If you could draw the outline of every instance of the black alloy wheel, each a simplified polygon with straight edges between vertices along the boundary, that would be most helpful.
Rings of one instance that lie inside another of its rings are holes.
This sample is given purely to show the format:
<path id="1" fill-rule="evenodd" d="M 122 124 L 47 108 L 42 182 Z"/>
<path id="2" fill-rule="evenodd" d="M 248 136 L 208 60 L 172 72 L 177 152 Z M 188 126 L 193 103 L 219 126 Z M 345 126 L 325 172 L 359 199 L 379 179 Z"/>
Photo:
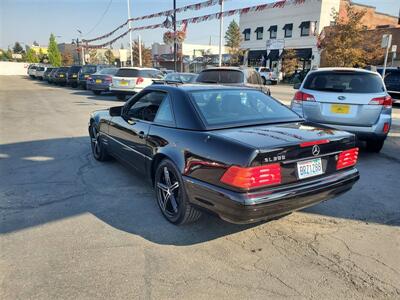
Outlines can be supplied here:
<path id="1" fill-rule="evenodd" d="M 101 139 L 101 137 L 95 125 L 93 123 L 90 127 L 90 131 L 91 147 L 94 158 L 99 161 L 105 161 L 109 159 L 110 158 L 106 150 L 102 144 Z"/>
<path id="2" fill-rule="evenodd" d="M 170 160 L 164 159 L 159 165 L 156 171 L 155 178 L 155 187 L 158 205 L 161 211 L 167 220 L 174 224 L 179 225 L 196 221 L 201 215 L 201 213 L 192 207 L 188 201 L 181 176 L 178 170 Z"/>

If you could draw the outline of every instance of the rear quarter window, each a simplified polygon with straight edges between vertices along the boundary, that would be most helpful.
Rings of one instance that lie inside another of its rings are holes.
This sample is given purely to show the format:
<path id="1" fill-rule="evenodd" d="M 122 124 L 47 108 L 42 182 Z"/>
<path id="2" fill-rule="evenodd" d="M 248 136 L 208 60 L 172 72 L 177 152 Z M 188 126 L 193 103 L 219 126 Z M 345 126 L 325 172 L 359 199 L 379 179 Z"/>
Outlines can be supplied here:
<path id="1" fill-rule="evenodd" d="M 309 74 L 304 84 L 305 89 L 320 91 L 333 92 L 356 93 L 380 93 L 385 91 L 385 88 L 381 78 L 378 74 L 374 74 L 361 72 L 335 72 L 329 71 L 316 72 Z"/>

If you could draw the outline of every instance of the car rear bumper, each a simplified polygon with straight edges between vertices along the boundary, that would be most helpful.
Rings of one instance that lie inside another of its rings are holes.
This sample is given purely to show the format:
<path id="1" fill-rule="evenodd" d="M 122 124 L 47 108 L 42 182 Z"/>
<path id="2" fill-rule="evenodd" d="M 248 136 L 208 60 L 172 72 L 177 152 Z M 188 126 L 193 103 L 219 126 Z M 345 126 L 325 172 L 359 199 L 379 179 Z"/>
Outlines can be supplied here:
<path id="1" fill-rule="evenodd" d="M 88 90 L 101 91 L 109 91 L 110 89 L 110 85 L 108 84 L 99 84 L 91 83 L 87 82 L 87 88 Z"/>
<path id="2" fill-rule="evenodd" d="M 185 186 L 190 202 L 197 207 L 205 209 L 214 213 L 224 220 L 233 223 L 243 224 L 256 222 L 270 219 L 293 212 L 329 199 L 350 190 L 355 183 L 360 178 L 357 169 L 353 168 L 348 170 L 342 171 L 328 176 L 305 182 L 297 183 L 290 186 L 274 188 L 248 193 L 241 193 L 232 191 L 222 188 L 188 177 L 184 177 Z"/>
<path id="3" fill-rule="evenodd" d="M 115 93 L 116 94 L 121 94 L 132 95 L 137 93 L 143 90 L 143 88 L 137 87 L 130 89 L 126 88 L 122 88 L 110 86 L 110 91 Z"/>

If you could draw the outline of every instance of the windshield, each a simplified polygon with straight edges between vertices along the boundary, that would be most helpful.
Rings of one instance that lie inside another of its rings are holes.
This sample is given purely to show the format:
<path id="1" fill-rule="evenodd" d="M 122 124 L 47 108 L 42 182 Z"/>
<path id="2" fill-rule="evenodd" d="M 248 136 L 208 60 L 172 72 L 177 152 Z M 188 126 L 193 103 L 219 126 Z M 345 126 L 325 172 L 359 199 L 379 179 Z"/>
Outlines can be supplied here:
<path id="1" fill-rule="evenodd" d="M 105 68 L 101 70 L 96 74 L 111 75 L 115 75 L 117 73 L 118 69 L 119 68 Z"/>
<path id="2" fill-rule="evenodd" d="M 243 83 L 244 81 L 244 76 L 242 72 L 238 70 L 206 70 L 201 72 L 198 76 L 196 80 L 197 82 L 208 83 L 224 83 L 228 84 L 239 83 Z"/>
<path id="3" fill-rule="evenodd" d="M 347 71 L 322 71 L 320 72 L 311 73 L 307 78 L 304 84 L 305 89 L 320 91 L 342 92 L 347 93 L 380 93 L 386 91 L 380 76 L 378 74 L 374 74 L 362 72 Z"/>
<path id="4" fill-rule="evenodd" d="M 81 71 L 83 72 L 81 73 L 88 74 L 92 74 L 96 72 L 97 70 L 96 71 L 96 66 L 95 66 L 85 65 L 87 66 L 83 66 Z"/>
<path id="5" fill-rule="evenodd" d="M 299 116 L 291 110 L 260 91 L 252 90 L 227 89 L 223 90 L 194 91 L 190 92 L 192 100 L 200 113 L 207 126 L 220 127 L 241 126 L 259 124 L 266 124 L 280 122 L 288 122 L 301 120 Z"/>
<path id="6" fill-rule="evenodd" d="M 170 81 L 174 81 L 186 83 L 190 83 L 193 82 L 197 75 L 195 74 L 187 74 L 175 73 L 171 73 L 167 75 L 166 74 L 165 80 Z"/>

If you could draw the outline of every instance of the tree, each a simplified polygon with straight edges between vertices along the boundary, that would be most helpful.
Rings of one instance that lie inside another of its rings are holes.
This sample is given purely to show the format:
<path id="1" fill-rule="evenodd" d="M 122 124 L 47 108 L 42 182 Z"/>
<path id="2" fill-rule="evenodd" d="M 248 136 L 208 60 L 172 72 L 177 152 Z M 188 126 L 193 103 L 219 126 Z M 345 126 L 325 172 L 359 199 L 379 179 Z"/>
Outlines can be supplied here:
<path id="1" fill-rule="evenodd" d="M 31 48 L 29 48 L 29 49 L 26 56 L 26 60 L 31 63 L 37 63 L 39 62 L 39 58 L 35 51 Z"/>
<path id="2" fill-rule="evenodd" d="M 295 50 L 293 49 L 285 49 L 284 52 L 282 62 L 282 71 L 285 75 L 287 77 L 293 74 L 297 68 L 299 64 L 298 58 Z"/>
<path id="3" fill-rule="evenodd" d="M 9 50 L 6 51 L 2 49 L 0 49 L 0 61 L 8 61 L 12 60 L 12 54 L 11 50 L 7 49 Z"/>
<path id="4" fill-rule="evenodd" d="M 239 58 L 242 54 L 243 56 L 243 52 L 240 48 L 240 46 L 242 39 L 242 38 L 239 25 L 237 24 L 235 20 L 233 20 L 229 25 L 227 30 L 225 34 L 225 46 L 229 48 L 229 52 L 232 56 L 231 60 L 231 64 L 236 64 L 239 62 Z"/>
<path id="5" fill-rule="evenodd" d="M 73 58 L 72 53 L 68 51 L 68 52 L 63 53 L 62 56 L 62 62 L 63 66 L 69 66 L 73 64 L 74 62 Z"/>
<path id="6" fill-rule="evenodd" d="M 52 33 L 50 36 L 48 48 L 48 57 L 50 64 L 57 67 L 61 66 L 62 61 L 61 56 L 61 54 L 58 48 L 56 40 L 54 35 Z"/>
<path id="7" fill-rule="evenodd" d="M 34 40 L 33 45 L 38 47 L 39 45 L 39 44 L 36 40 L 35 42 Z"/>
<path id="8" fill-rule="evenodd" d="M 347 4 L 345 17 L 340 16 L 338 12 L 333 11 L 334 23 L 336 24 L 325 30 L 322 32 L 319 38 L 322 51 L 321 56 L 322 56 L 323 66 L 338 67 L 363 67 L 372 61 L 376 61 L 377 57 L 381 56 L 380 41 L 376 39 L 365 41 L 365 36 L 367 32 L 361 21 L 367 10 L 359 10 Z"/>
<path id="9" fill-rule="evenodd" d="M 142 42 L 141 48 L 142 56 L 142 66 L 145 67 L 152 67 L 152 57 L 151 48 L 146 48 Z M 139 66 L 139 45 L 138 41 L 134 41 L 132 53 L 133 58 L 133 62 L 134 66 Z"/>
<path id="10" fill-rule="evenodd" d="M 15 42 L 15 44 L 13 48 L 13 52 L 17 54 L 22 54 L 24 51 L 23 47 L 21 46 L 19 42 Z"/>
<path id="11" fill-rule="evenodd" d="M 107 63 L 111 65 L 112 63 L 113 65 L 115 61 L 115 57 L 111 49 L 108 49 L 104 54 L 105 57 L 107 61 Z"/>

